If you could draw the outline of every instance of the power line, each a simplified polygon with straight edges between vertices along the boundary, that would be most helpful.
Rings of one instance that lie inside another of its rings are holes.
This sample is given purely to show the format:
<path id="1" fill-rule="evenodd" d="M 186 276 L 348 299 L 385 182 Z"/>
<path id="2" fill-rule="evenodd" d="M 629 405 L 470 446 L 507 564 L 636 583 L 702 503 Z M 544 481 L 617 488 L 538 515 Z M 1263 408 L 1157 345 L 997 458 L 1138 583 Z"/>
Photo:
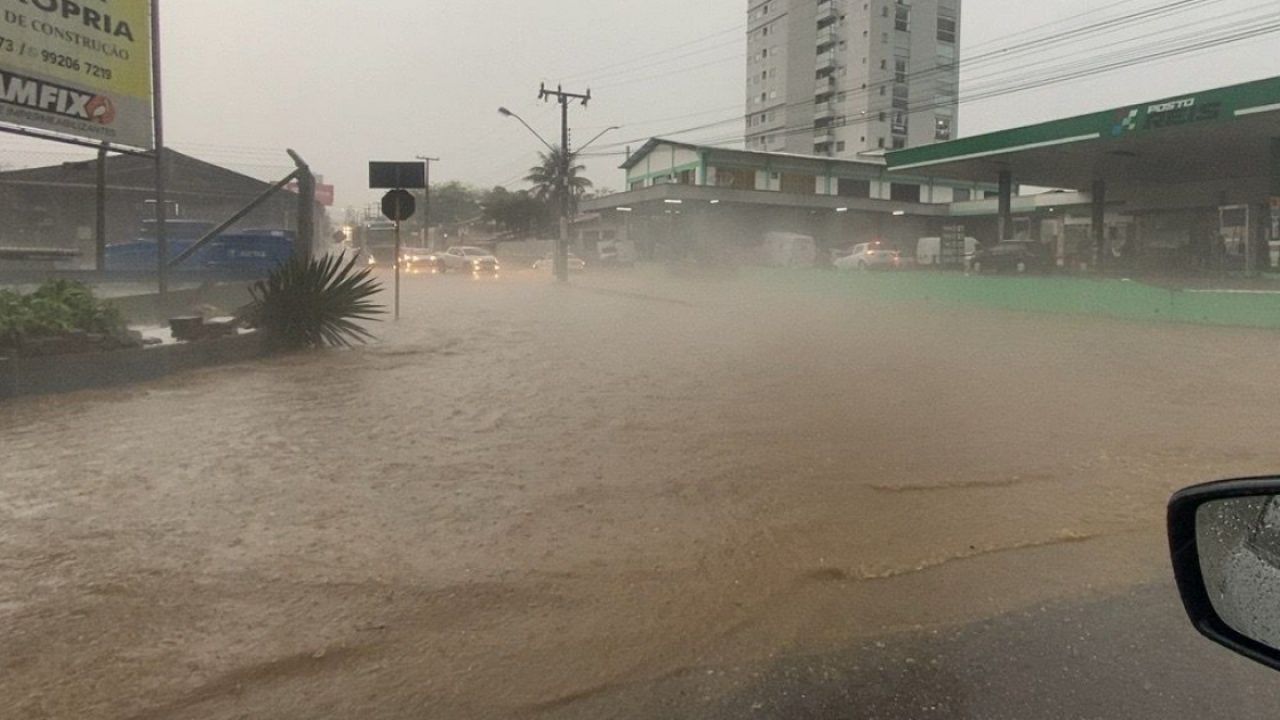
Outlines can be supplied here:
<path id="1" fill-rule="evenodd" d="M 576 82 L 586 79 L 595 79 L 590 73 L 636 64 L 657 56 L 661 56 L 673 51 L 692 46 L 733 33 L 740 32 L 746 28 L 747 24 L 738 24 L 731 28 L 691 41 L 671 46 L 667 48 L 601 67 L 590 71 L 572 74 L 563 78 L 565 82 L 572 81 Z"/>
<path id="2" fill-rule="evenodd" d="M 1222 0 L 1177 0 L 1161 5 L 1144 9 L 1079 28 L 1074 28 L 1043 37 L 1023 40 L 1012 46 L 979 55 L 975 58 L 962 60 L 963 67 L 970 68 L 994 61 L 1011 60 L 1010 54 L 1020 54 L 1033 50 L 1041 53 L 1046 48 L 1080 37 L 1082 32 L 1092 29 L 1100 29 L 1105 33 L 1111 33 L 1128 25 L 1182 12 L 1204 5 L 1222 2 Z M 896 75 L 888 79 L 869 84 L 866 88 L 850 91 L 843 95 L 845 100 L 859 99 L 900 82 Z M 732 122 L 739 122 L 756 112 L 752 111 L 743 115 L 737 115 L 718 122 L 663 132 L 658 134 L 670 136 L 685 134 Z M 952 68 L 948 65 L 938 64 L 932 67 L 908 74 L 904 80 L 920 79 Z M 816 104 L 816 99 L 761 109 L 766 112 L 802 107 Z M 606 150 L 623 146 L 626 142 L 609 144 L 600 149 Z M 1020 64 L 1012 70 L 1020 71 L 1026 68 L 1025 64 Z M 1020 34 L 1006 36 L 1002 39 L 1024 36 Z M 1085 13 L 1074 17 L 1083 17 L 1093 13 Z M 997 39 L 984 44 L 1003 40 Z"/>
<path id="3" fill-rule="evenodd" d="M 1164 49 L 1123 60 L 1119 60 L 1076 69 L 1036 81 L 998 87 L 960 97 L 957 102 L 974 102 L 1045 87 L 1139 65 L 1202 52 L 1280 32 L 1280 21 L 1267 22 L 1243 29 L 1235 28 L 1230 32 L 1207 38 L 1200 32 L 1193 36 L 1202 39 L 1187 45 L 1168 47 L 1168 43 L 1159 43 Z M 944 102 L 933 101 L 923 105 L 911 106 L 902 112 L 910 114 L 951 106 L 955 103 L 949 100 Z M 787 136 L 814 132 L 816 128 L 810 125 L 785 128 L 780 132 L 770 133 L 771 136 Z M 719 146 L 741 142 L 743 137 L 737 135 L 699 142 L 703 145 Z"/>

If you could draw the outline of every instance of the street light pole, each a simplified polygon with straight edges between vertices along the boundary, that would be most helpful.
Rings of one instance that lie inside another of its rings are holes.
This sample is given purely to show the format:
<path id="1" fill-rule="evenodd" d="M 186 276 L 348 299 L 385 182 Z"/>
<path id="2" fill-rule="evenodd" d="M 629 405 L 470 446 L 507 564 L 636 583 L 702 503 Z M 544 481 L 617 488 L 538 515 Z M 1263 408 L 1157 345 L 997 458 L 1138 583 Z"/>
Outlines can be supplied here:
<path id="1" fill-rule="evenodd" d="M 433 251 L 435 250 L 430 238 L 430 177 L 431 163 L 441 161 L 438 157 L 417 156 L 416 159 L 423 161 L 425 165 L 424 200 L 422 211 L 423 233 L 423 246 Z"/>

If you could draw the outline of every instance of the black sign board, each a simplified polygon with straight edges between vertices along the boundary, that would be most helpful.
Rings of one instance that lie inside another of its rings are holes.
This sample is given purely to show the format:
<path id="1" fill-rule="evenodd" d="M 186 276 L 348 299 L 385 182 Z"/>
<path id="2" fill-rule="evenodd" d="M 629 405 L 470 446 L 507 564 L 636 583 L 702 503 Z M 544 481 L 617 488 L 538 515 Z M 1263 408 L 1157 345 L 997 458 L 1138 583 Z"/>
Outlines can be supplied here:
<path id="1" fill-rule="evenodd" d="M 424 189 L 426 182 L 426 175 L 425 162 L 369 162 L 369 188 L 374 189 Z"/>
<path id="2" fill-rule="evenodd" d="M 392 190 L 385 195 L 382 200 L 382 212 L 388 219 L 398 222 L 406 221 L 415 214 L 416 208 L 415 198 L 408 192 L 404 190 Z"/>

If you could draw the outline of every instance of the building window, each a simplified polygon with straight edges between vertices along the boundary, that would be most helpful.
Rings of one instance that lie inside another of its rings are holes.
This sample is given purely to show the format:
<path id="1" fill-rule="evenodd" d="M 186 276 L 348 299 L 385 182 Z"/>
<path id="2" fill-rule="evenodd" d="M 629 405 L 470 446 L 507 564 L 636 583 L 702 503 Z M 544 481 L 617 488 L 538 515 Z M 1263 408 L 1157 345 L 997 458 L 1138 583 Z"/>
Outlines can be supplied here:
<path id="1" fill-rule="evenodd" d="M 906 147 L 906 140 L 904 137 L 900 137 L 894 136 L 892 143 L 892 149 L 902 149 Z"/>
<path id="2" fill-rule="evenodd" d="M 899 83 L 906 83 L 908 74 L 908 60 L 905 58 L 895 58 L 895 81 Z"/>
<path id="3" fill-rule="evenodd" d="M 886 143 L 885 138 L 881 137 L 879 138 L 878 139 L 878 148 L 882 149 L 886 147 Z"/>
<path id="4" fill-rule="evenodd" d="M 956 41 L 956 36 L 957 24 L 955 19 L 941 16 L 938 19 L 937 41 L 941 42 L 954 44 Z"/>
<path id="5" fill-rule="evenodd" d="M 846 149 L 846 141 L 838 141 L 836 144 L 836 152 L 844 152 Z"/>
<path id="6" fill-rule="evenodd" d="M 900 202 L 919 203 L 921 196 L 921 186 L 915 185 L 892 183 L 890 187 L 890 200 Z"/>
<path id="7" fill-rule="evenodd" d="M 910 8 L 903 5 L 897 5 L 895 12 L 895 29 L 899 31 L 909 31 L 910 25 Z"/>
<path id="8" fill-rule="evenodd" d="M 935 122 L 935 139 L 939 141 L 946 141 L 951 139 L 952 133 L 952 118 L 938 115 Z"/>
<path id="9" fill-rule="evenodd" d="M 638 190 L 643 188 L 645 184 L 644 180 L 638 180 L 630 183 L 630 190 Z"/>
<path id="10" fill-rule="evenodd" d="M 869 180 L 862 180 L 846 178 L 839 178 L 837 181 L 837 194 L 842 197 L 869 198 L 871 193 L 871 184 Z"/>
<path id="11" fill-rule="evenodd" d="M 953 202 L 966 202 L 972 199 L 972 191 L 968 188 L 955 188 L 953 191 Z"/>

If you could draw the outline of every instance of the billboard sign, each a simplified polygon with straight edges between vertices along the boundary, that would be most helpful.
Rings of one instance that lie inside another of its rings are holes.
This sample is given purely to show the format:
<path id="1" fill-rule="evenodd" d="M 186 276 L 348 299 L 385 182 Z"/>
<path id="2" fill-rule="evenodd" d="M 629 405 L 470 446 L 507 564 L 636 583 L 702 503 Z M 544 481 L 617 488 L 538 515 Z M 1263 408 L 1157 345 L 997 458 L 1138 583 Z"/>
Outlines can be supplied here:
<path id="1" fill-rule="evenodd" d="M 146 149 L 154 148 L 151 55 L 150 0 L 0 0 L 0 122 L 29 129 L 53 132 L 95 142 Z"/>
<path id="2" fill-rule="evenodd" d="M 426 185 L 426 167 L 425 162 L 380 162 L 373 161 L 369 162 L 370 189 L 423 189 Z"/>

